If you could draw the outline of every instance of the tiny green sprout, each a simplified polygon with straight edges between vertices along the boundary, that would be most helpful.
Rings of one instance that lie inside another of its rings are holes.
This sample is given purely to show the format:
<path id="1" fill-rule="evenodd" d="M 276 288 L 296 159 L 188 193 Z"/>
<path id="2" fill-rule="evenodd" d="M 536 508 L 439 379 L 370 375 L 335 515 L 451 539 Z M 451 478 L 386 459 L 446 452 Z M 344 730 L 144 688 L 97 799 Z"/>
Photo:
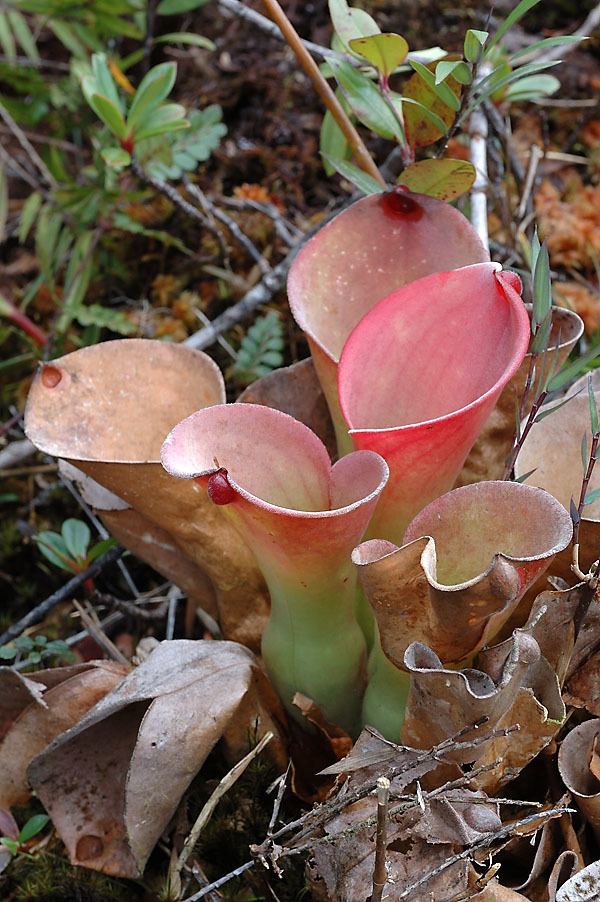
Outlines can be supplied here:
<path id="1" fill-rule="evenodd" d="M 75 659 L 72 651 L 64 640 L 50 640 L 43 635 L 33 637 L 25 635 L 17 638 L 13 641 L 0 647 L 0 662 L 8 662 L 19 663 L 19 668 L 26 668 L 44 663 L 44 665 L 51 665 L 59 662 L 72 663 Z"/>
<path id="2" fill-rule="evenodd" d="M 57 567 L 70 573 L 79 573 L 86 569 L 93 561 L 116 543 L 112 538 L 99 541 L 90 548 L 91 534 L 89 528 L 83 521 L 74 518 L 70 518 L 63 522 L 60 534 L 49 530 L 40 532 L 33 538 L 43 556 Z M 93 588 L 93 584 L 89 581 L 88 588 Z"/>
<path id="3" fill-rule="evenodd" d="M 49 821 L 48 815 L 42 814 L 38 814 L 31 817 L 24 825 L 18 833 L 11 829 L 11 836 L 6 835 L 0 836 L 0 845 L 9 851 L 13 856 L 25 851 L 26 845 L 44 829 Z M 16 822 L 13 826 L 17 827 Z"/>

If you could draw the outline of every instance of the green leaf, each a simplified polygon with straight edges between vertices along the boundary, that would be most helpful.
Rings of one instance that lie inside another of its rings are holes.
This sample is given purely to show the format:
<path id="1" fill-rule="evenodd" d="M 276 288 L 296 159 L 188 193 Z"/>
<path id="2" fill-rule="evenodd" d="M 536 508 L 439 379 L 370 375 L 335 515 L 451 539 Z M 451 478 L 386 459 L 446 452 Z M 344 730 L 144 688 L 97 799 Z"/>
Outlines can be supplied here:
<path id="1" fill-rule="evenodd" d="M 472 63 L 476 63 L 489 36 L 488 32 L 474 29 L 468 29 L 465 35 L 464 44 L 464 54 L 467 61 Z"/>
<path id="2" fill-rule="evenodd" d="M 49 822 L 49 817 L 43 814 L 39 814 L 31 817 L 26 823 L 20 831 L 18 840 L 20 845 L 24 844 L 41 832 Z"/>
<path id="3" fill-rule="evenodd" d="M 65 543 L 63 537 L 54 531 L 41 531 L 33 539 L 43 556 L 54 565 L 68 572 L 73 572 L 73 563 Z"/>
<path id="4" fill-rule="evenodd" d="M 514 481 L 518 483 L 525 483 L 526 480 L 535 472 L 536 472 L 537 468 L 535 468 L 518 477 L 516 477 Z"/>
<path id="5" fill-rule="evenodd" d="M 591 429 L 593 435 L 600 433 L 600 425 L 598 415 L 597 405 L 594 390 L 592 374 L 588 374 L 588 382 L 587 386 L 589 407 L 590 411 Z"/>
<path id="6" fill-rule="evenodd" d="M 466 161 L 456 160 L 444 158 L 423 160 L 412 164 L 400 174 L 397 180 L 398 184 L 402 184 L 414 192 L 428 195 L 446 201 L 454 200 L 470 189 L 476 177 L 476 171 L 472 164 Z"/>
<path id="7" fill-rule="evenodd" d="M 99 557 L 111 548 L 117 545 L 116 539 L 112 538 L 108 538 L 98 542 L 92 546 L 87 555 L 87 562 L 90 564 Z"/>
<path id="8" fill-rule="evenodd" d="M 130 130 L 134 130 L 138 125 L 143 123 L 158 106 L 164 101 L 171 91 L 175 82 L 177 71 L 176 63 L 163 63 L 150 70 L 143 79 L 138 88 L 132 102 L 127 119 L 127 124 Z"/>
<path id="9" fill-rule="evenodd" d="M 453 112 L 434 98 L 435 102 L 442 108 L 447 115 L 446 121 L 423 102 L 405 94 L 401 99 L 403 107 L 405 123 L 407 128 L 407 135 L 412 146 L 417 147 L 427 146 L 445 135 L 454 118 Z M 413 107 L 420 111 L 419 115 Z M 426 91 L 430 90 L 423 85 Z M 418 76 L 414 77 L 419 81 Z"/>
<path id="10" fill-rule="evenodd" d="M 23 205 L 20 216 L 20 221 L 18 239 L 21 244 L 25 242 L 33 224 L 37 217 L 43 201 L 42 195 L 38 192 L 32 192 Z"/>
<path id="11" fill-rule="evenodd" d="M 89 102 L 95 112 L 104 123 L 118 139 L 122 139 L 126 137 L 127 133 L 127 127 L 120 109 L 105 96 L 97 93 L 93 93 Z"/>
<path id="12" fill-rule="evenodd" d="M 418 62 L 411 60 L 411 66 L 440 101 L 455 112 L 458 112 L 460 105 L 460 99 L 450 88 L 445 82 L 436 85 L 436 79 L 434 74 L 429 68 Z"/>
<path id="13" fill-rule="evenodd" d="M 25 18 L 18 10 L 9 10 L 7 14 L 9 23 L 12 28 L 15 37 L 27 57 L 34 62 L 40 61 L 40 57 L 33 35 Z"/>
<path id="14" fill-rule="evenodd" d="M 179 104 L 164 104 L 156 110 L 148 117 L 146 125 L 142 124 L 135 132 L 135 139 L 139 141 L 166 133 L 171 133 L 182 129 L 186 129 L 190 127 L 189 121 L 185 118 L 186 114 L 186 108 Z"/>
<path id="15" fill-rule="evenodd" d="M 125 335 L 129 335 L 136 331 L 135 325 L 120 311 L 110 309 L 98 304 L 91 304 L 84 306 L 80 306 L 75 315 L 75 319 L 84 327 L 92 325 L 102 328 L 106 328 L 118 334 Z"/>
<path id="16" fill-rule="evenodd" d="M 581 448 L 582 469 L 584 474 L 586 473 L 588 464 L 588 452 L 587 435 L 585 432 L 582 437 Z"/>
<path id="17" fill-rule="evenodd" d="M 498 92 L 503 88 L 529 75 L 533 75 L 544 70 L 558 65 L 561 61 L 546 61 L 548 62 L 533 63 L 522 66 L 502 77 L 497 78 L 497 70 L 495 70 L 488 76 L 477 83 L 477 99 L 468 107 L 468 112 L 472 111 L 481 101 L 489 96 Z"/>
<path id="18" fill-rule="evenodd" d="M 117 147 L 101 149 L 101 154 L 102 158 L 109 167 L 117 171 L 119 171 L 131 164 L 131 157 L 129 153 L 122 148 Z"/>
<path id="19" fill-rule="evenodd" d="M 486 49 L 486 57 L 491 50 L 502 38 L 507 31 L 523 17 L 526 13 L 540 2 L 540 0 L 521 0 L 505 19 L 492 37 Z"/>
<path id="20" fill-rule="evenodd" d="M 514 102 L 535 101 L 553 94 L 560 89 L 560 81 L 555 77 L 551 75 L 533 75 L 518 80 L 510 85 L 505 95 L 505 99 Z"/>
<path id="21" fill-rule="evenodd" d="M 451 75 L 462 85 L 466 85 L 470 84 L 472 77 L 471 69 L 462 60 L 448 61 L 445 60 L 438 63 L 435 70 L 435 81 L 436 85 L 441 83 Z"/>
<path id="22" fill-rule="evenodd" d="M 349 46 L 351 50 L 371 63 L 379 72 L 388 77 L 404 62 L 409 50 L 408 44 L 404 37 L 393 33 L 385 33 L 383 34 L 372 34 L 367 37 L 355 38 L 349 41 Z"/>
<path id="23" fill-rule="evenodd" d="M 565 366 L 548 382 L 547 387 L 548 391 L 556 391 L 577 378 L 594 361 L 600 356 L 600 345 L 595 345 L 587 353 L 581 356 L 571 363 Z"/>
<path id="24" fill-rule="evenodd" d="M 585 496 L 584 501 L 584 505 L 589 505 L 593 503 L 600 497 L 600 487 L 589 492 Z"/>
<path id="25" fill-rule="evenodd" d="M 91 63 L 93 75 L 96 81 L 96 90 L 105 96 L 122 112 L 122 105 L 116 85 L 107 63 L 106 55 L 103 53 L 97 53 L 92 55 Z"/>
<path id="26" fill-rule="evenodd" d="M 15 658 L 17 654 L 17 648 L 13 645 L 5 645 L 0 647 L 0 660 L 11 660 Z"/>
<path id="27" fill-rule="evenodd" d="M 31 651 L 34 646 L 34 640 L 29 636 L 20 636 L 14 640 L 15 647 L 20 651 Z"/>
<path id="28" fill-rule="evenodd" d="M 74 518 L 69 518 L 62 523 L 61 534 L 68 552 L 70 556 L 76 560 L 85 560 L 88 547 L 91 540 L 91 533 L 89 528 L 85 522 Z"/>
<path id="29" fill-rule="evenodd" d="M 18 844 L 15 840 L 8 837 L 0 837 L 0 845 L 6 848 L 12 855 L 16 855 L 18 851 Z"/>
<path id="30" fill-rule="evenodd" d="M 157 8 L 157 12 L 161 15 L 176 15 L 198 9 L 205 5 L 210 0 L 161 0 Z"/>
<path id="31" fill-rule="evenodd" d="M 552 316 L 550 311 L 545 319 L 540 323 L 534 323 L 534 316 L 532 316 L 532 327 L 536 329 L 534 336 L 529 349 L 530 353 L 537 355 L 543 354 L 547 349 L 552 327 Z"/>
<path id="32" fill-rule="evenodd" d="M 326 156 L 327 161 L 332 168 L 353 184 L 366 195 L 380 193 L 386 189 L 374 178 L 349 161 Z"/>
<path id="33" fill-rule="evenodd" d="M 7 14 L 0 11 L 0 46 L 2 49 L 5 56 L 10 60 L 14 59 L 16 55 L 16 46 L 12 30 L 9 23 Z"/>
<path id="34" fill-rule="evenodd" d="M 565 35 L 547 38 L 535 42 L 509 55 L 509 62 L 514 63 L 530 56 L 535 55 L 541 51 L 544 52 L 552 48 L 588 39 L 587 38 L 575 35 Z"/>
<path id="35" fill-rule="evenodd" d="M 537 326 L 546 320 L 551 310 L 552 300 L 548 249 L 545 241 L 540 247 L 536 254 L 536 258 L 533 273 L 533 304 L 532 327 Z"/>
<path id="36" fill-rule="evenodd" d="M 534 423 L 537 423 L 554 413 L 570 402 L 574 396 L 570 396 L 561 402 L 551 407 L 542 407 L 541 411 L 536 415 L 534 419 Z"/>
<path id="37" fill-rule="evenodd" d="M 329 11 L 335 33 L 339 38 L 346 49 L 350 50 L 349 42 L 355 38 L 366 37 L 380 33 L 380 28 L 372 17 L 362 9 L 350 8 L 345 0 L 329 0 Z"/>
<path id="38" fill-rule="evenodd" d="M 189 129 L 158 139 L 150 139 L 147 143 L 138 145 L 138 155 L 144 166 L 151 174 L 162 180 L 179 179 L 183 171 L 193 171 L 199 163 L 207 160 L 219 144 L 221 139 L 227 132 L 226 126 L 221 122 L 222 110 L 218 105 L 212 105 L 202 110 L 194 110 L 188 115 Z"/>
<path id="39" fill-rule="evenodd" d="M 214 51 L 217 48 L 213 41 L 203 36 L 188 32 L 174 32 L 161 35 L 155 39 L 154 43 L 184 44 L 191 45 Z"/>
<path id="40" fill-rule="evenodd" d="M 335 77 L 350 107 L 359 120 L 369 129 L 387 139 L 400 138 L 400 127 L 393 114 L 375 85 L 367 76 L 360 72 L 347 62 L 331 58 L 329 62 Z"/>
<path id="41" fill-rule="evenodd" d="M 276 311 L 271 311 L 264 316 L 258 318 L 248 330 L 241 343 L 233 372 L 240 381 L 248 383 L 282 365 L 284 343 L 282 323 Z"/>
<path id="42" fill-rule="evenodd" d="M 327 176 L 331 176 L 336 169 L 328 161 L 329 157 L 340 160 L 346 160 L 350 158 L 351 154 L 351 149 L 349 143 L 331 113 L 327 110 L 324 116 L 320 132 L 320 139 L 319 150 L 323 163 L 325 172 Z M 341 96 L 340 91 L 336 92 Z"/>

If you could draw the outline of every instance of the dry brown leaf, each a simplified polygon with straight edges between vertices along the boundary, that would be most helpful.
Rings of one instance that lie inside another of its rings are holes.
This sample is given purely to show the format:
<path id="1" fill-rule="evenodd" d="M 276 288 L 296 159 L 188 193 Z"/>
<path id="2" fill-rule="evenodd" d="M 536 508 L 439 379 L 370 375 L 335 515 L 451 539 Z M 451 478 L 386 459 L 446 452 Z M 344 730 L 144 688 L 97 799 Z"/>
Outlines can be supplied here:
<path id="1" fill-rule="evenodd" d="M 548 902 L 555 902 L 558 887 L 563 885 L 566 882 L 580 870 L 580 864 L 577 854 L 570 850 L 566 850 L 559 855 L 555 862 L 549 877 L 547 891 L 547 898 Z"/>
<path id="2" fill-rule="evenodd" d="M 69 461 L 128 504 L 144 518 L 168 533 L 179 549 L 210 578 L 216 592 L 222 634 L 257 650 L 268 613 L 269 602 L 264 580 L 248 547 L 220 510 L 196 483 L 172 478 L 160 465 L 160 447 L 175 424 L 198 409 L 225 401 L 223 379 L 216 365 L 207 355 L 181 345 L 135 339 L 105 342 L 74 352 L 44 367 L 36 376 L 29 395 L 24 424 L 29 437 L 41 450 Z"/>
<path id="3" fill-rule="evenodd" d="M 351 750 L 353 742 L 350 736 L 340 727 L 327 721 L 318 705 L 311 699 L 301 693 L 296 693 L 292 702 L 300 711 L 305 719 L 317 730 L 336 758 L 341 758 Z"/>
<path id="4" fill-rule="evenodd" d="M 310 428 L 323 442 L 333 460 L 337 455 L 335 434 L 328 406 L 316 373 L 312 359 L 308 358 L 285 368 L 278 369 L 256 381 L 246 388 L 238 398 L 237 402 L 253 403 L 274 408 L 290 415 Z"/>
<path id="5" fill-rule="evenodd" d="M 558 759 L 559 772 L 565 785 L 570 792 L 584 816 L 590 824 L 597 838 L 600 839 L 600 782 L 590 769 L 590 764 L 596 739 L 600 733 L 600 719 L 594 719 L 585 722 L 571 730 L 565 738 L 560 748 Z"/>
<path id="6" fill-rule="evenodd" d="M 0 667 L 0 809 L 25 803 L 30 795 L 26 775 L 27 768 L 31 760 L 46 748 L 54 738 L 72 726 L 126 675 L 128 668 L 112 662 L 99 661 L 41 671 L 24 676 L 8 667 Z"/>
<path id="7" fill-rule="evenodd" d="M 223 738 L 227 753 L 237 758 L 251 740 L 270 730 L 276 735 L 268 750 L 283 767 L 285 760 L 280 724 L 286 722 L 281 706 L 251 652 L 236 643 L 180 640 L 163 642 L 80 722 L 61 736 L 29 766 L 28 777 L 66 846 L 72 863 L 121 877 L 139 877 L 152 850 L 175 811 L 182 796 L 215 744 Z"/>
<path id="8" fill-rule="evenodd" d="M 511 449 L 515 431 L 515 412 L 522 398 L 530 365 L 531 357 L 529 353 L 524 359 L 516 374 L 504 389 L 497 404 L 470 452 L 456 483 L 459 486 L 484 480 L 503 479 L 506 461 Z M 577 314 L 569 310 L 553 307 L 552 329 L 548 346 L 552 349 L 556 348 L 556 367 L 561 366 L 583 333 L 583 322 Z M 528 414 L 534 399 L 533 394 L 525 414 Z"/>

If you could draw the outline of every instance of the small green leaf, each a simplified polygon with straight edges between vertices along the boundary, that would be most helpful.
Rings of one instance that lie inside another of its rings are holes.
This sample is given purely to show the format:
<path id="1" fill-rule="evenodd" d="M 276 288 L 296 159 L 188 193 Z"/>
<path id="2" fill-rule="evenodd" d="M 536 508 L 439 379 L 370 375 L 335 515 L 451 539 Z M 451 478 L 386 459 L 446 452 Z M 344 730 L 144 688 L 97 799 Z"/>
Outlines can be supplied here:
<path id="1" fill-rule="evenodd" d="M 584 505 L 589 505 L 595 502 L 600 496 L 600 488 L 592 490 L 585 495 L 584 501 Z"/>
<path id="2" fill-rule="evenodd" d="M 99 557 L 111 548 L 117 545 L 116 539 L 112 538 L 108 538 L 98 542 L 92 546 L 87 555 L 87 562 L 90 564 Z"/>
<path id="3" fill-rule="evenodd" d="M 332 168 L 353 184 L 366 195 L 380 193 L 386 189 L 374 178 L 349 161 L 328 157 L 324 157 Z"/>
<path id="4" fill-rule="evenodd" d="M 6 13 L 0 11 L 0 46 L 2 49 L 4 54 L 9 60 L 13 60 L 16 55 L 16 46 L 13 34 Z"/>
<path id="5" fill-rule="evenodd" d="M 26 823 L 20 831 L 18 840 L 20 845 L 24 844 L 41 832 L 49 822 L 49 818 L 48 815 L 39 814 L 31 817 Z"/>
<path id="6" fill-rule="evenodd" d="M 550 275 L 549 258 L 547 245 L 545 241 L 537 251 L 533 275 L 533 304 L 532 325 L 538 325 L 545 321 L 551 310 L 552 301 Z"/>
<path id="7" fill-rule="evenodd" d="M 489 36 L 488 32 L 474 29 L 468 29 L 465 35 L 464 44 L 464 54 L 467 61 L 471 63 L 476 63 Z"/>
<path id="8" fill-rule="evenodd" d="M 94 92 L 91 96 L 90 104 L 95 112 L 104 123 L 118 139 L 124 139 L 127 133 L 127 126 L 119 109 L 105 96 Z"/>
<path id="9" fill-rule="evenodd" d="M 188 32 L 174 32 L 161 35 L 155 39 L 154 43 L 184 44 L 191 45 L 214 51 L 217 48 L 213 41 L 203 36 Z"/>
<path id="10" fill-rule="evenodd" d="M 594 345 L 589 351 L 561 369 L 548 383 L 546 387 L 548 391 L 556 391 L 574 380 L 595 360 L 600 356 L 600 345 Z"/>
<path id="11" fill-rule="evenodd" d="M 576 35 L 563 35 L 540 40 L 524 47 L 509 56 L 509 62 L 514 63 L 528 57 L 537 55 L 540 51 L 544 52 L 555 47 L 586 40 L 587 38 Z"/>
<path id="12" fill-rule="evenodd" d="M 15 840 L 8 837 L 0 837 L 0 845 L 6 848 L 12 855 L 16 855 L 18 851 L 18 844 Z"/>
<path id="13" fill-rule="evenodd" d="M 186 108 L 179 104 L 164 104 L 154 111 L 142 125 L 136 130 L 135 135 L 136 140 L 139 141 L 166 133 L 171 133 L 182 129 L 186 129 L 190 127 L 189 121 L 185 118 Z"/>
<path id="14" fill-rule="evenodd" d="M 284 344 L 282 323 L 276 311 L 271 311 L 264 316 L 258 318 L 248 330 L 241 344 L 233 371 L 239 380 L 243 382 L 250 382 L 264 375 L 282 365 Z"/>
<path id="15" fill-rule="evenodd" d="M 154 119 L 151 115 L 158 106 L 164 101 L 171 91 L 175 82 L 177 71 L 176 63 L 163 63 L 150 70 L 143 79 L 138 88 L 132 102 L 127 119 L 128 130 L 135 130 L 138 125 L 145 123 L 148 118 L 148 124 Z"/>
<path id="16" fill-rule="evenodd" d="M 118 334 L 125 335 L 129 335 L 136 331 L 136 327 L 126 316 L 123 312 L 105 307 L 100 304 L 89 304 L 78 308 L 75 314 L 75 318 L 83 327 L 92 326 L 97 326 L 101 328 L 106 328 Z"/>
<path id="17" fill-rule="evenodd" d="M 587 391 L 588 389 L 588 400 L 590 413 L 591 429 L 593 435 L 600 433 L 600 425 L 598 415 L 597 405 L 594 390 L 592 373 L 588 374 Z"/>
<path id="18" fill-rule="evenodd" d="M 526 13 L 540 2 L 540 0 L 521 0 L 501 24 L 489 42 L 486 49 L 486 55 L 489 54 L 490 50 L 499 42 L 507 31 L 523 17 Z"/>
<path id="19" fill-rule="evenodd" d="M 69 518 L 62 523 L 61 534 L 68 552 L 70 556 L 76 560 L 80 560 L 85 559 L 88 547 L 91 540 L 91 533 L 89 528 L 85 522 L 74 518 Z"/>
<path id="20" fill-rule="evenodd" d="M 349 49 L 349 42 L 355 38 L 366 37 L 380 33 L 380 28 L 372 17 L 362 9 L 350 8 L 345 0 L 329 0 L 329 11 L 335 33 L 341 41 L 345 49 Z"/>
<path id="21" fill-rule="evenodd" d="M 542 407 L 541 411 L 538 413 L 534 419 L 534 423 L 537 423 L 541 421 L 554 413 L 570 402 L 574 396 L 570 396 L 561 402 L 551 407 Z"/>
<path id="22" fill-rule="evenodd" d="M 208 0 L 161 0 L 157 8 L 157 12 L 161 15 L 177 15 L 200 8 L 210 1 Z"/>
<path id="23" fill-rule="evenodd" d="M 520 476 L 516 478 L 515 479 L 514 481 L 518 483 L 525 483 L 526 480 L 535 472 L 536 472 L 537 468 L 535 468 L 531 470 Z"/>
<path id="24" fill-rule="evenodd" d="M 43 201 L 42 195 L 38 192 L 32 192 L 24 203 L 21 211 L 18 238 L 20 243 L 24 243 L 39 212 Z"/>
<path id="25" fill-rule="evenodd" d="M 349 143 L 331 113 L 327 110 L 324 116 L 321 128 L 319 150 L 323 163 L 326 175 L 331 176 L 336 169 L 328 161 L 329 157 L 340 160 L 346 160 L 350 158 L 351 154 L 351 149 Z M 337 93 L 338 99 L 342 96 L 338 89 Z"/>
<path id="26" fill-rule="evenodd" d="M 400 35 L 392 33 L 372 34 L 367 37 L 355 38 L 349 41 L 349 46 L 351 50 L 368 61 L 384 76 L 389 77 L 405 60 L 409 50 L 408 42 Z"/>
<path id="27" fill-rule="evenodd" d="M 397 181 L 414 192 L 428 195 L 446 201 L 452 200 L 460 196 L 470 189 L 476 177 L 476 171 L 472 164 L 466 161 L 456 160 L 444 158 L 423 160 L 412 164 L 400 174 Z"/>
<path id="28" fill-rule="evenodd" d="M 529 349 L 530 353 L 536 355 L 540 355 L 544 353 L 548 347 L 548 343 L 552 328 L 552 316 L 550 311 L 543 322 L 535 325 L 536 331 Z M 532 328 L 534 327 L 533 316 L 532 317 Z"/>
<path id="29" fill-rule="evenodd" d="M 570 506 L 569 504 L 571 518 L 574 526 L 577 526 L 580 522 L 581 518 L 576 504 L 572 496 L 570 500 Z"/>
<path id="30" fill-rule="evenodd" d="M 435 70 L 435 83 L 439 84 L 446 80 L 451 74 L 461 85 L 466 85 L 470 84 L 472 77 L 471 69 L 462 60 L 452 61 L 445 60 L 438 63 Z"/>
<path id="31" fill-rule="evenodd" d="M 587 435 L 585 432 L 582 437 L 581 448 L 582 469 L 584 474 L 587 470 L 588 464 L 588 450 Z"/>
<path id="32" fill-rule="evenodd" d="M 434 73 L 421 63 L 411 60 L 411 66 L 415 71 L 438 98 L 443 103 L 456 113 L 460 108 L 460 101 L 458 97 L 445 82 L 436 85 L 436 79 Z"/>
<path id="33" fill-rule="evenodd" d="M 518 80 L 509 86 L 505 95 L 505 99 L 514 102 L 534 101 L 551 95 L 560 89 L 560 81 L 555 77 L 551 75 L 532 75 Z"/>
<path id="34" fill-rule="evenodd" d="M 91 63 L 93 75 L 96 81 L 96 90 L 105 96 L 122 112 L 122 106 L 118 91 L 107 62 L 106 55 L 102 53 L 97 53 L 92 55 Z"/>
<path id="35" fill-rule="evenodd" d="M 53 564 L 61 569 L 72 572 L 74 563 L 70 557 L 66 545 L 62 536 L 55 532 L 51 531 L 41 531 L 33 539 L 43 556 Z"/>
<path id="36" fill-rule="evenodd" d="M 0 647 L 0 660 L 11 660 L 15 658 L 18 652 L 17 648 L 13 645 L 5 645 Z"/>
<path id="37" fill-rule="evenodd" d="M 329 62 L 334 75 L 350 107 L 359 120 L 368 128 L 383 137 L 388 139 L 401 137 L 399 124 L 374 83 L 370 79 L 347 62 L 331 58 Z"/>
<path id="38" fill-rule="evenodd" d="M 101 154 L 102 158 L 109 167 L 117 171 L 119 171 L 130 165 L 131 161 L 131 157 L 129 153 L 122 148 L 117 147 L 101 149 Z"/>
<path id="39" fill-rule="evenodd" d="M 34 62 L 39 62 L 40 56 L 33 35 L 25 18 L 18 10 L 9 10 L 7 13 L 8 19 L 13 31 L 15 38 L 22 48 L 27 58 Z"/>

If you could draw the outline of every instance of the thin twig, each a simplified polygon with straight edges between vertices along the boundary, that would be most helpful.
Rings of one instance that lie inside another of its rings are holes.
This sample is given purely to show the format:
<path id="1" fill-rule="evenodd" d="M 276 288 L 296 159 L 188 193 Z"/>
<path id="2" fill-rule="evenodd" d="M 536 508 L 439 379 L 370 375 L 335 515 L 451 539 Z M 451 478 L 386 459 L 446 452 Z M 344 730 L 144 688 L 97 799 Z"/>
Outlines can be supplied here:
<path id="1" fill-rule="evenodd" d="M 246 251 L 249 255 L 257 264 L 263 276 L 270 271 L 271 267 L 254 244 L 242 231 L 237 223 L 223 211 L 218 209 L 205 195 L 197 186 L 190 181 L 188 177 L 184 175 L 182 180 L 188 193 L 194 197 L 201 205 L 207 215 L 210 214 L 225 225 L 233 237 Z"/>
<path id="2" fill-rule="evenodd" d="M 85 570 L 77 574 L 63 586 L 30 611 L 18 621 L 10 626 L 5 632 L 0 635 L 0 646 L 21 635 L 25 629 L 39 622 L 54 608 L 60 603 L 69 599 L 71 595 L 79 589 L 85 581 L 94 577 L 108 564 L 117 560 L 124 553 L 124 549 L 118 545 L 108 550 L 105 554 L 98 558 Z"/>
<path id="3" fill-rule="evenodd" d="M 250 209 L 263 214 L 271 219 L 274 225 L 276 233 L 288 246 L 293 246 L 296 241 L 300 238 L 302 234 L 301 230 L 284 218 L 274 204 L 266 203 L 262 203 L 249 198 L 226 197 L 222 196 L 220 199 L 222 203 L 235 209 L 242 210 Z"/>
<path id="4" fill-rule="evenodd" d="M 577 516 L 574 521 L 573 538 L 573 562 L 571 568 L 577 577 L 582 580 L 587 581 L 589 576 L 581 571 L 579 564 L 579 536 L 581 520 L 586 501 L 586 497 L 589 485 L 597 459 L 598 446 L 600 441 L 600 432 L 595 432 L 592 437 L 591 447 L 586 470 L 582 482 L 577 510 Z M 593 579 L 597 574 L 593 573 Z"/>
<path id="5" fill-rule="evenodd" d="M 488 223 L 487 218 L 487 200 L 488 178 L 487 155 L 488 123 L 484 110 L 478 106 L 471 115 L 469 122 L 470 158 L 476 172 L 475 181 L 471 189 L 471 221 L 485 248 L 489 247 Z M 484 79 L 491 69 L 488 63 L 483 63 L 480 68 L 478 74 L 478 80 Z"/>
<path id="6" fill-rule="evenodd" d="M 105 633 L 98 617 L 92 606 L 88 604 L 85 607 L 74 599 L 73 604 L 79 615 L 80 619 L 86 630 L 100 648 L 111 658 L 121 664 L 129 665 L 130 663 L 123 653 L 116 647 L 112 641 Z"/>
<path id="7" fill-rule="evenodd" d="M 358 166 L 385 188 L 386 183 L 374 162 L 361 137 L 349 118 L 336 96 L 296 32 L 277 0 L 262 0 L 271 18 L 275 21 L 322 101 L 333 117 L 349 143 Z"/>
<path id="8" fill-rule="evenodd" d="M 381 902 L 384 888 L 387 881 L 386 854 L 387 849 L 388 815 L 390 792 L 390 780 L 384 776 L 377 779 L 377 820 L 376 845 L 371 902 Z"/>
<path id="9" fill-rule="evenodd" d="M 494 832 L 487 834 L 481 839 L 465 847 L 462 852 L 456 854 L 447 859 L 438 866 L 415 880 L 395 898 L 399 900 L 408 898 L 419 888 L 441 874 L 453 865 L 470 857 L 475 851 L 487 847 L 493 843 L 504 840 L 514 835 L 514 833 L 538 821 L 543 818 L 548 820 L 562 816 L 567 813 L 575 810 L 563 807 L 557 807 L 543 812 L 536 812 L 521 819 L 504 825 Z"/>
<path id="10" fill-rule="evenodd" d="M 28 158 L 47 184 L 52 187 L 57 183 L 45 164 L 23 131 L 10 114 L 4 105 L 0 102 L 0 116 L 4 121 L 25 152 Z"/>
<path id="11" fill-rule="evenodd" d="M 221 798 L 226 794 L 245 771 L 250 764 L 262 751 L 273 738 L 274 734 L 269 731 L 262 738 L 255 747 L 230 770 L 221 780 L 203 807 L 186 839 L 182 850 L 175 865 L 174 871 L 179 875 L 185 866 L 198 841 L 200 834 L 210 819 Z M 191 898 L 200 898 L 198 895 Z"/>
<path id="12" fill-rule="evenodd" d="M 204 887 L 192 896 L 186 898 L 183 902 L 197 902 L 222 886 L 231 880 L 236 878 L 256 865 L 256 860 L 252 860 L 246 862 L 227 874 L 210 884 Z"/>

